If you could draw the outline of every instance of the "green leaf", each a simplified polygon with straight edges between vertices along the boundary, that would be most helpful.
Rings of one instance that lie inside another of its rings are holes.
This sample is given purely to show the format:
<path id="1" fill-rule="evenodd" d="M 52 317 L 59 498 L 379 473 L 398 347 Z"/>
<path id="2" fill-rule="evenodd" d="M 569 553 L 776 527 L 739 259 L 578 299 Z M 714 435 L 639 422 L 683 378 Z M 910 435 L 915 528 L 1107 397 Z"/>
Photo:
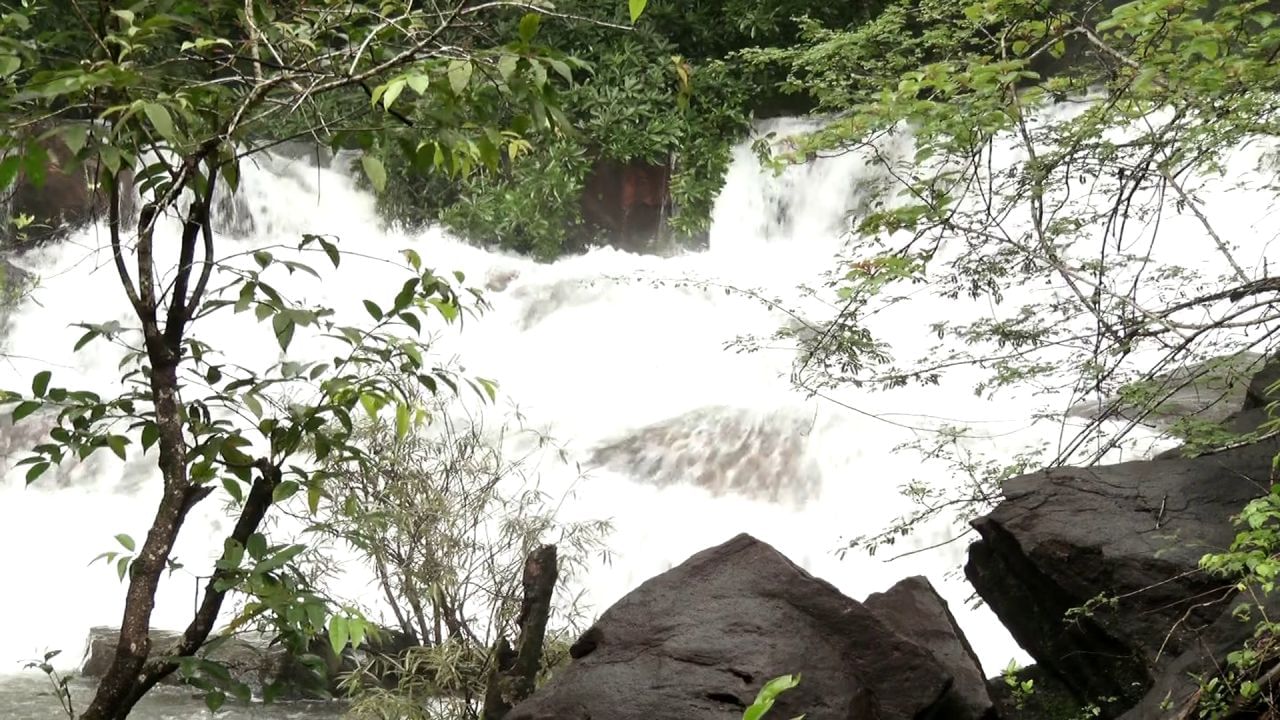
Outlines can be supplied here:
<path id="1" fill-rule="evenodd" d="M 330 619 L 328 631 L 330 643 L 334 653 L 337 655 L 341 655 L 349 640 L 349 630 L 347 618 L 340 615 L 335 614 Z"/>
<path id="2" fill-rule="evenodd" d="M 273 328 L 282 351 L 287 351 L 295 332 L 296 326 L 292 318 L 283 314 L 278 314 L 273 317 Z"/>
<path id="3" fill-rule="evenodd" d="M 473 73 L 473 68 L 470 61 L 466 60 L 455 60 L 450 63 L 448 69 L 447 73 L 451 89 L 455 95 L 462 93 L 469 84 Z"/>
<path id="4" fill-rule="evenodd" d="M 284 566 L 295 557 L 306 550 L 306 545 L 297 544 L 288 547 L 267 558 L 259 563 L 253 570 L 253 574 L 260 574 L 276 570 Z"/>
<path id="5" fill-rule="evenodd" d="M 73 348 L 73 352 L 78 351 L 84 347 L 88 343 L 100 335 L 99 331 L 90 329 L 76 342 Z"/>
<path id="6" fill-rule="evenodd" d="M 365 622 L 362 618 L 356 617 L 352 617 L 348 621 L 350 640 L 353 649 L 358 649 L 364 639 L 366 632 L 366 627 Z"/>
<path id="7" fill-rule="evenodd" d="M 255 393 L 247 393 L 242 396 L 244 404 L 256 418 L 261 419 L 263 416 L 263 408 Z"/>
<path id="8" fill-rule="evenodd" d="M 32 394 L 38 398 L 44 397 L 48 387 L 51 377 L 51 372 L 46 370 L 36 374 L 32 382 Z"/>
<path id="9" fill-rule="evenodd" d="M 133 553 L 136 549 L 136 545 L 133 539 L 128 534 L 117 534 L 114 538 L 127 550 Z"/>
<path id="10" fill-rule="evenodd" d="M 410 418 L 411 414 L 409 406 L 404 403 L 398 403 L 396 410 L 396 423 L 395 430 L 397 439 L 402 440 L 407 436 L 410 428 Z"/>
<path id="11" fill-rule="evenodd" d="M 41 407 L 41 403 L 34 401 L 24 401 L 16 406 L 12 412 L 12 421 L 16 423 L 21 420 L 30 415 Z"/>
<path id="12" fill-rule="evenodd" d="M 637 21 L 644 11 L 647 4 L 647 0 L 629 0 L 629 8 L 631 20 L 633 24 Z"/>
<path id="13" fill-rule="evenodd" d="M 520 59 L 517 55 L 511 54 L 504 54 L 499 59 L 497 65 L 500 76 L 506 82 L 516 70 Z"/>
<path id="14" fill-rule="evenodd" d="M 153 422 L 147 422 L 143 427 L 141 433 L 141 442 L 144 453 L 153 445 L 158 441 L 160 435 L 158 426 Z"/>
<path id="15" fill-rule="evenodd" d="M 260 533 L 253 533 L 249 538 L 247 545 L 247 549 L 251 557 L 256 561 L 260 561 L 265 555 L 267 551 L 267 544 L 265 536 Z"/>
<path id="16" fill-rule="evenodd" d="M 152 102 L 143 104 L 143 111 L 152 125 L 161 136 L 172 143 L 177 144 L 176 130 L 168 110 L 163 106 L 157 103 Z"/>
<path id="17" fill-rule="evenodd" d="M 337 269 L 340 263 L 341 256 L 335 244 L 320 237 L 319 242 L 322 248 L 330 260 L 334 268 Z"/>
<path id="18" fill-rule="evenodd" d="M 85 124 L 77 123 L 69 123 L 61 129 L 62 139 L 73 154 L 78 154 L 85 146 L 87 142 L 88 128 Z"/>
<path id="19" fill-rule="evenodd" d="M 313 485 L 308 488 L 308 507 L 310 514 L 315 515 L 318 511 L 318 507 L 323 493 L 322 488 L 318 485 Z"/>
<path id="20" fill-rule="evenodd" d="M 22 164 L 22 156 L 19 154 L 12 154 L 0 161 L 0 191 L 7 189 L 14 181 Z"/>
<path id="21" fill-rule="evenodd" d="M 378 411 L 383 403 L 377 397 L 369 393 L 362 393 L 358 399 L 371 420 L 376 420 Z"/>
<path id="22" fill-rule="evenodd" d="M 429 76 L 420 72 L 407 78 L 407 85 L 419 95 L 424 95 L 429 87 Z"/>
<path id="23" fill-rule="evenodd" d="M 272 498 L 274 503 L 279 503 L 289 498 L 299 490 L 299 484 L 295 481 L 291 480 L 287 480 L 280 483 L 273 491 Z"/>
<path id="24" fill-rule="evenodd" d="M 231 692 L 241 703 L 247 703 L 251 701 L 252 697 L 252 689 L 246 684 L 240 681 L 233 679 L 229 686 Z"/>
<path id="25" fill-rule="evenodd" d="M 0 55 L 0 77 L 7 77 L 17 71 L 21 66 L 21 59 L 16 55 L 9 54 L 5 55 Z"/>
<path id="26" fill-rule="evenodd" d="M 366 154 L 361 157 L 362 168 L 373 186 L 375 191 L 380 193 L 385 190 L 387 179 L 386 171 L 382 161 L 373 155 Z"/>
<path id="27" fill-rule="evenodd" d="M 241 487 L 239 482 L 233 477 L 224 477 L 222 481 L 223 486 L 231 497 L 235 500 L 237 504 L 242 504 L 244 501 L 243 489 Z"/>
<path id="28" fill-rule="evenodd" d="M 800 681 L 800 675 L 784 675 L 768 681 L 759 692 L 754 703 L 747 708 L 743 716 L 743 720 L 759 720 L 771 709 L 778 695 L 797 686 Z"/>
<path id="29" fill-rule="evenodd" d="M 117 559 L 116 567 L 119 579 L 122 581 L 127 573 L 132 557 L 130 556 L 124 556 Z"/>
<path id="30" fill-rule="evenodd" d="M 126 447 L 129 443 L 128 437 L 119 435 L 109 435 L 106 440 L 108 446 L 111 450 L 119 459 L 123 460 L 127 459 Z"/>
<path id="31" fill-rule="evenodd" d="M 375 321 L 381 321 L 384 314 L 380 307 L 377 304 L 370 300 L 364 300 L 363 304 L 366 310 Z"/>
<path id="32" fill-rule="evenodd" d="M 215 713 L 225 704 L 226 696 L 222 691 L 214 690 L 205 695 L 205 703 L 209 710 Z"/>
<path id="33" fill-rule="evenodd" d="M 51 467 L 50 462 L 38 462 L 33 464 L 26 474 L 25 481 L 28 485 L 32 483 Z"/>
<path id="34" fill-rule="evenodd" d="M 556 59 L 549 59 L 547 62 L 552 68 L 554 70 L 569 83 L 573 82 L 572 72 L 567 63 Z"/>
<path id="35" fill-rule="evenodd" d="M 519 35 L 522 40 L 527 43 L 533 39 L 539 29 L 541 17 L 538 13 L 527 13 L 521 19 L 519 25 Z"/>
<path id="36" fill-rule="evenodd" d="M 222 569 L 229 570 L 234 570 L 239 567 L 243 559 L 245 553 L 245 549 L 236 539 L 228 537 L 224 541 L 224 549 L 223 562 L 218 564 Z"/>
<path id="37" fill-rule="evenodd" d="M 389 109 L 402 92 L 406 85 L 406 79 L 396 79 L 389 83 L 385 92 L 382 97 L 382 101 L 384 108 Z"/>

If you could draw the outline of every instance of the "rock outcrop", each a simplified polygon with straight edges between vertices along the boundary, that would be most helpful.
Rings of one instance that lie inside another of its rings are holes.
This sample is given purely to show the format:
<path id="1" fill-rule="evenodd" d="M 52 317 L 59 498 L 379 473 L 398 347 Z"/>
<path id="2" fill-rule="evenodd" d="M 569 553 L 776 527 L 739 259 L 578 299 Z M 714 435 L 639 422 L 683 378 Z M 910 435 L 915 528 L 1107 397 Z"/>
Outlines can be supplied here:
<path id="1" fill-rule="evenodd" d="M 58 239 L 70 232 L 107 215 L 107 197 L 94 180 L 93 170 L 76 161 L 74 154 L 61 135 L 52 135 L 37 141 L 48 157 L 41 177 L 33 177 L 25 172 L 20 172 L 6 198 L 0 199 L 8 204 L 10 213 L 15 216 L 28 216 L 32 222 L 19 230 L 11 227 L 0 228 L 0 240 L 16 246 L 34 245 Z M 130 222 L 136 211 L 131 176 L 126 171 L 122 176 L 122 219 Z M 33 130 L 41 133 L 49 128 L 41 124 Z"/>
<path id="2" fill-rule="evenodd" d="M 639 160 L 624 163 L 601 157 L 595 161 L 585 181 L 581 199 L 582 216 L 587 225 L 604 234 L 617 247 L 634 252 L 650 252 L 663 229 L 664 221 L 670 214 L 669 188 L 671 172 L 670 166 L 652 164 Z"/>
<path id="3" fill-rule="evenodd" d="M 202 656 L 221 663 L 227 668 L 232 678 L 255 689 L 259 689 L 287 676 L 292 672 L 290 660 L 282 648 L 269 646 L 266 641 L 236 637 L 227 639 Z M 119 628 L 95 627 L 91 628 L 80 673 L 87 677 L 100 677 L 110 668 L 119 639 Z M 177 642 L 182 633 L 162 630 L 151 630 L 152 646 L 159 652 Z M 165 684 L 180 684 L 181 678 L 175 673 L 163 679 Z"/>
<path id="4" fill-rule="evenodd" d="M 313 640 L 309 649 L 311 662 L 304 662 L 264 636 L 245 634 L 211 642 L 197 655 L 223 664 L 232 679 L 248 686 L 257 692 L 270 685 L 277 685 L 276 697 L 280 699 L 308 699 L 325 698 L 339 694 L 338 681 L 340 674 L 355 670 L 357 657 L 369 654 L 398 656 L 413 645 L 413 640 L 398 631 L 384 628 L 377 635 L 368 637 L 358 653 L 349 649 L 341 656 L 334 654 L 327 637 L 322 634 Z M 110 667 L 119 639 L 119 628 L 101 626 L 90 629 L 80 675 L 91 678 L 101 677 Z M 150 633 L 154 652 L 162 652 L 182 638 L 179 632 L 153 629 Z M 162 679 L 163 684 L 178 685 L 185 681 L 177 672 Z"/>
<path id="5" fill-rule="evenodd" d="M 1235 535 L 1229 518 L 1269 487 L 1272 459 L 1280 447 L 1272 441 L 1194 458 L 1171 458 L 1084 469 L 1056 469 L 1010 479 L 1003 487 L 1004 500 L 990 514 L 973 521 L 982 538 L 971 546 L 965 574 L 987 603 L 1042 668 L 1060 678 L 1084 701 L 1097 702 L 1113 714 L 1136 704 L 1177 657 L 1194 649 L 1219 645 L 1213 625 L 1230 605 L 1222 581 L 1197 570 L 1203 554 L 1228 547 Z"/>
<path id="6" fill-rule="evenodd" d="M 1233 415 L 1244 409 L 1258 407 L 1266 386 L 1255 387 L 1269 370 L 1273 381 L 1280 376 L 1280 365 L 1266 363 L 1263 355 L 1253 352 L 1242 352 L 1237 354 L 1213 358 L 1157 375 L 1148 381 L 1134 383 L 1125 389 L 1130 392 L 1079 403 L 1069 408 L 1068 415 L 1094 418 L 1108 412 L 1121 419 L 1138 419 L 1147 424 L 1166 429 L 1179 421 L 1191 418 L 1213 423 L 1228 422 Z"/>
<path id="7" fill-rule="evenodd" d="M 775 676 L 800 672 L 802 683 L 781 697 L 769 716 L 787 719 L 803 713 L 808 720 L 885 720 L 973 718 L 973 707 L 981 705 L 968 678 L 958 684 L 952 672 L 964 662 L 964 642 L 942 626 L 950 624 L 928 592 L 913 582 L 891 592 L 895 598 L 907 597 L 924 609 L 919 622 L 895 612 L 892 622 L 804 571 L 768 545 L 744 534 L 697 554 L 679 566 L 642 584 L 612 607 L 571 647 L 572 662 L 532 697 L 514 708 L 506 720 L 738 720 L 764 683 Z M 917 632 L 948 636 L 947 647 L 927 649 L 893 629 L 890 622 L 928 628 Z M 876 602 L 889 617 L 883 600 Z"/>
<path id="8" fill-rule="evenodd" d="M 945 717 L 975 719 L 994 717 L 995 709 L 980 663 L 945 601 L 925 577 L 916 576 L 904 579 L 886 591 L 869 596 L 863 603 L 890 628 L 928 650 L 952 677 L 952 682 L 943 699 L 942 710 Z"/>

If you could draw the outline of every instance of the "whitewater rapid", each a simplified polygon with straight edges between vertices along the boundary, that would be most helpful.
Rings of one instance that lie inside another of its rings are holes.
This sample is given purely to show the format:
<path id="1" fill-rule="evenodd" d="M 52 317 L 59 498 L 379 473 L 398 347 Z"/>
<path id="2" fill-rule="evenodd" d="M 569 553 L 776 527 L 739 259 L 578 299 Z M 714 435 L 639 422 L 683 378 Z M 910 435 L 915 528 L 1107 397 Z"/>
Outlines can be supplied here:
<path id="1" fill-rule="evenodd" d="M 379 229 L 373 198 L 356 187 L 342 162 L 326 168 L 278 156 L 244 169 L 238 227 L 244 235 L 220 239 L 222 256 L 265 245 L 293 246 L 304 232 L 338 236 L 348 256 L 336 272 L 322 268 L 323 283 L 300 275 L 276 280 L 293 297 L 331 304 L 355 322 L 362 316 L 359 301 L 398 286 L 399 251 L 412 247 L 438 272 L 462 270 L 473 285 L 492 283 L 490 311 L 458 328 L 441 329 L 437 353 L 459 359 L 468 374 L 498 379 L 502 394 L 493 413 L 520 412 L 530 425 L 547 430 L 564 443 L 568 463 L 541 462 L 541 488 L 560 501 L 563 520 L 612 519 L 611 558 L 595 560 L 577 579 L 596 613 L 645 579 L 741 532 L 754 534 L 857 599 L 911 574 L 927 574 L 949 602 L 989 674 L 1024 655 L 986 608 L 971 607 L 971 591 L 958 572 L 967 542 L 954 542 L 887 563 L 892 552 L 836 554 L 851 538 L 880 529 L 908 508 L 899 487 L 927 472 L 941 478 L 949 470 L 891 450 L 940 418 L 990 428 L 989 439 L 971 442 L 997 458 L 1010 458 L 1030 442 L 1059 437 L 1059 423 L 1031 423 L 1032 411 L 1058 400 L 1013 392 L 1000 401 L 975 397 L 971 377 L 880 393 L 849 389 L 838 396 L 849 408 L 798 394 L 787 379 L 796 353 L 786 346 L 739 354 L 725 347 L 739 336 L 769 334 L 789 318 L 735 289 L 759 288 L 819 317 L 832 308 L 794 290 L 800 284 L 819 285 L 850 224 L 846 212 L 866 205 L 865 193 L 881 176 L 854 153 L 774 173 L 762 170 L 748 140 L 739 146 L 715 210 L 709 250 L 670 257 L 639 256 L 604 247 L 547 265 L 469 245 L 435 229 L 418 232 Z M 124 589 L 109 566 L 86 566 L 120 532 L 143 536 L 159 493 L 154 470 L 145 460 L 122 463 L 104 457 L 23 488 L 22 469 L 8 471 L 0 488 L 0 536 L 7 590 L 0 594 L 0 675 L 49 648 L 64 649 L 64 665 L 75 666 L 90 626 L 119 624 Z M 53 369 L 55 385 L 118 390 L 118 354 L 106 347 L 72 355 L 80 323 L 130 319 L 101 227 L 90 227 L 55 245 L 15 260 L 42 280 L 32 297 L 14 312 L 2 348 L 12 356 L 0 368 L 0 388 L 24 388 L 36 370 Z M 269 327 L 244 316 L 226 315 L 198 323 L 193 331 L 242 365 L 263 367 L 280 357 Z M 928 323 L 940 314 L 987 311 L 973 304 L 922 297 L 877 320 L 877 331 L 907 353 L 928 345 Z M 210 501 L 195 511 L 174 553 L 192 568 L 208 567 L 230 524 Z M 198 583 L 180 572 L 163 583 L 152 626 L 179 629 L 188 620 Z M 1206 207 L 1238 225 L 1261 224 L 1257 199 L 1207 191 Z M 936 522 L 889 551 L 929 548 L 964 530 Z M 763 485 L 783 488 L 776 502 L 733 492 L 718 495 L 690 481 L 700 477 L 719 490 Z M 756 131 L 786 134 L 814 128 L 811 121 L 788 119 L 762 123 Z M 0 448 L 16 461 L 28 434 L 0 427 Z M 746 435 L 754 438 L 746 463 L 725 451 Z M 580 480 L 574 464 L 594 458 L 601 461 Z M 295 355 L 306 358 L 307 341 L 301 338 Z M 603 460 L 596 454 L 607 445 L 616 450 Z M 370 592 L 353 580 L 352 593 Z"/>

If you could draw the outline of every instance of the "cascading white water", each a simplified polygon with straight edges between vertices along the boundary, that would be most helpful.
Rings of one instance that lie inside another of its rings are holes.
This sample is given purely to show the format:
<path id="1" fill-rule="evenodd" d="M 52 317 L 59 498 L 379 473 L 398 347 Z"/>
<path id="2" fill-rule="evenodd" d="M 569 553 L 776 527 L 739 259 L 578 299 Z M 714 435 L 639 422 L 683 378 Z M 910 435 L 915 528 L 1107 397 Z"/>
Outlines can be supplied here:
<path id="1" fill-rule="evenodd" d="M 815 283 L 840 245 L 848 211 L 860 208 L 880 178 L 856 153 L 789 169 L 778 177 L 761 170 L 748 141 L 739 147 L 716 208 L 709 251 L 664 258 L 601 249 L 546 265 L 469 246 L 434 230 L 414 235 L 378 229 L 372 198 L 356 189 L 345 172 L 278 158 L 243 172 L 243 204 L 254 217 L 250 237 L 223 239 L 222 256 L 265 245 L 293 246 L 304 232 L 338 236 L 349 257 L 321 283 L 299 275 L 276 282 L 295 297 L 323 302 L 359 323 L 361 300 L 398 285 L 388 265 L 403 248 L 414 248 L 437 271 L 462 270 L 475 285 L 490 277 L 503 279 L 488 296 L 494 309 L 459 332 L 443 331 L 438 350 L 461 357 L 468 373 L 500 380 L 504 399 L 515 400 L 527 420 L 567 442 L 569 457 L 586 463 L 603 447 L 620 448 L 585 480 L 553 464 L 543 465 L 542 489 L 565 498 L 561 511 L 564 520 L 613 518 L 612 563 L 600 563 L 581 579 L 597 612 L 637 584 L 695 552 L 744 531 L 768 541 L 805 568 L 859 599 L 909 574 L 928 574 L 950 602 L 990 674 L 1021 652 L 986 609 L 968 609 L 970 590 L 952 571 L 963 561 L 963 542 L 889 562 L 854 553 L 836 557 L 847 538 L 878 529 L 907 508 L 898 486 L 925 472 L 946 472 L 889 449 L 910 437 L 911 430 L 873 417 L 942 416 L 992 427 L 987 449 L 1007 458 L 1029 441 L 1057 435 L 1059 425 L 1030 425 L 1031 411 L 1046 400 L 1014 396 L 998 403 L 976 398 L 967 379 L 882 393 L 846 391 L 839 398 L 859 411 L 799 396 L 786 380 L 795 352 L 784 349 L 741 354 L 724 349 L 737 335 L 767 335 L 787 318 L 725 287 L 757 287 L 801 303 L 794 286 Z M 0 594 L 0 674 L 47 648 L 62 648 L 73 666 L 89 626 L 118 624 L 124 592 L 111 567 L 85 565 L 121 532 L 143 536 L 159 492 L 147 462 L 100 458 L 24 489 L 21 469 L 8 471 L 0 491 L 0 547 L 5 549 L 6 592 Z M 53 368 L 55 384 L 111 391 L 118 386 L 117 355 L 105 347 L 71 355 L 80 322 L 127 321 L 129 314 L 99 228 L 90 228 L 18 262 L 42 278 L 34 297 L 15 312 L 3 348 L 13 357 L 0 368 L 0 387 L 21 387 L 40 369 Z M 280 355 L 269 328 L 231 314 L 199 323 L 194 331 L 241 365 L 264 367 Z M 916 352 L 931 317 L 982 309 L 923 297 L 877 319 L 875 330 L 904 352 Z M 743 473 L 795 472 L 797 477 L 772 478 L 778 487 L 807 483 L 805 502 L 771 502 L 678 482 L 683 468 L 724 473 L 720 488 L 748 484 Z M 191 519 L 175 553 L 194 570 L 208 565 L 228 527 L 215 505 L 207 502 Z M 198 587 L 189 575 L 177 574 L 162 584 L 154 627 L 183 627 Z M 1246 231 L 1267 205 L 1209 185 L 1201 189 L 1208 209 Z M 957 529 L 934 523 L 901 549 L 936 544 Z M 785 135 L 815 127 L 810 120 L 764 122 L 757 130 Z M 30 433 L 3 428 L 0 443 L 16 461 Z M 301 358 L 320 347 L 300 337 L 293 353 Z M 748 427 L 757 446 L 734 448 Z M 1207 251 L 1196 246 L 1184 252 L 1194 259 Z M 1247 248 L 1261 258 L 1266 247 Z"/>

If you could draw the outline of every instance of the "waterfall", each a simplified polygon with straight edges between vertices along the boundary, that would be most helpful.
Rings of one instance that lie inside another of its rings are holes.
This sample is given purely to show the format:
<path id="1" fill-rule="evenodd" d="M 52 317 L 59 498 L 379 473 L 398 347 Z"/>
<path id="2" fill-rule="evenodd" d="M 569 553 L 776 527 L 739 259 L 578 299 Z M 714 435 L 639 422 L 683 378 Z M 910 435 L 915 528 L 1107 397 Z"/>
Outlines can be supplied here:
<path id="1" fill-rule="evenodd" d="M 972 442 L 997 458 L 1009 458 L 1028 443 L 1059 436 L 1060 424 L 1030 421 L 1033 410 L 1055 399 L 1015 393 L 997 402 L 974 396 L 971 377 L 891 391 L 841 390 L 836 403 L 797 394 L 788 379 L 796 351 L 784 347 L 740 354 L 725 347 L 741 335 L 768 335 L 791 318 L 737 289 L 756 288 L 817 314 L 830 309 L 795 291 L 799 284 L 818 285 L 854 216 L 863 211 L 885 177 L 856 152 L 773 173 L 760 167 L 750 139 L 739 145 L 715 210 L 709 250 L 670 257 L 639 256 L 604 247 L 546 265 L 464 243 L 435 228 L 419 232 L 380 229 L 372 197 L 357 188 L 344 161 L 322 166 L 281 153 L 242 169 L 241 196 L 222 210 L 226 215 L 221 256 L 264 245 L 293 246 L 304 232 L 338 236 L 342 250 L 355 253 L 320 281 L 300 274 L 276 279 L 282 292 L 325 303 L 359 323 L 360 300 L 388 289 L 388 270 L 402 249 L 413 248 L 438 272 L 462 270 L 472 285 L 488 284 L 492 310 L 460 329 L 441 329 L 436 352 L 459 358 L 467 373 L 499 380 L 503 397 L 489 413 L 515 413 L 564 441 L 569 464 L 543 463 L 542 488 L 561 500 L 562 519 L 613 519 L 612 556 L 577 578 L 596 613 L 644 580 L 742 531 L 753 533 L 856 599 L 881 590 L 906 575 L 927 574 L 951 605 L 990 675 L 1023 654 L 987 609 L 972 606 L 970 590 L 958 573 L 966 542 L 943 543 L 963 529 L 936 522 L 892 550 L 925 550 L 891 562 L 855 551 L 839 556 L 849 538 L 879 529 L 909 508 L 899 488 L 924 473 L 945 474 L 948 469 L 893 450 L 930 417 L 982 424 L 990 438 Z M 48 648 L 62 648 L 67 665 L 75 665 L 89 626 L 119 624 L 124 591 L 112 568 L 88 561 L 113 545 L 116 532 L 143 537 L 158 498 L 156 471 L 146 461 L 101 457 L 24 486 L 22 467 L 7 471 L 0 489 L 0 533 L 8 591 L 0 594 L 0 674 Z M 129 321 L 129 310 L 108 255 L 103 227 L 90 227 L 59 243 L 14 260 L 42 281 L 30 300 L 10 314 L 0 388 L 23 388 L 38 369 L 53 369 L 55 385 L 117 390 L 119 355 L 105 346 L 72 355 L 81 322 Z M 268 325 L 228 314 L 197 323 L 193 332 L 243 366 L 265 367 L 280 356 Z M 986 311 L 975 304 L 921 296 L 875 319 L 875 329 L 897 348 L 910 353 L 929 344 L 928 322 L 941 316 Z M 1201 194 L 1208 211 L 1233 222 L 1247 251 L 1263 256 L 1265 238 L 1256 229 L 1269 202 L 1207 183 Z M 191 568 L 209 567 L 230 524 L 211 501 L 193 513 L 174 553 Z M 153 627 L 185 627 L 199 585 L 188 575 L 176 574 L 161 585 Z M 12 463 L 31 442 L 33 430 L 0 426 L 0 451 Z M 759 123 L 755 133 L 783 136 L 816 127 L 814 120 L 786 119 Z M 575 461 L 591 469 L 584 480 L 571 468 Z M 1199 246 L 1181 251 L 1190 258 L 1208 253 Z M 308 357 L 301 339 L 294 355 Z"/>

